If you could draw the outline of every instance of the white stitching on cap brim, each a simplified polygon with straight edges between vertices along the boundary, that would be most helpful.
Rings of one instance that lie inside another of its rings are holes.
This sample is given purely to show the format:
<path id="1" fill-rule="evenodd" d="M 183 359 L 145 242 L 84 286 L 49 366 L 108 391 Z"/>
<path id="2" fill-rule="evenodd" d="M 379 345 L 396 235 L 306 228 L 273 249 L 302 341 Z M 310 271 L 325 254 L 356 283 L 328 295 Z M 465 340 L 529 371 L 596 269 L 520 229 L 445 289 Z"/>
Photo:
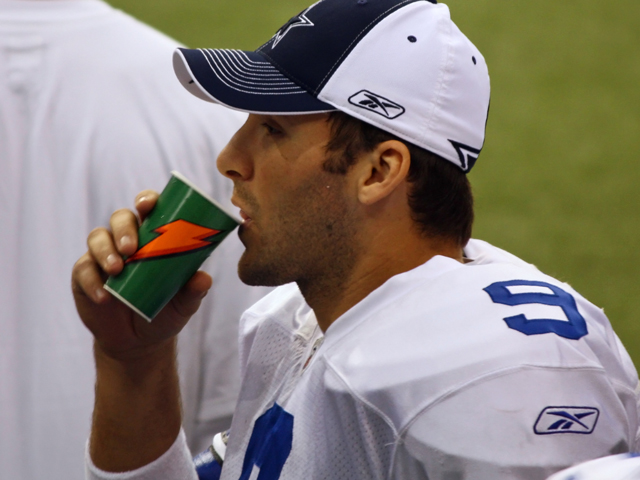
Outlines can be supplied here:
<path id="1" fill-rule="evenodd" d="M 232 76 L 233 72 L 225 72 L 223 69 L 224 66 L 220 65 L 221 69 L 216 69 L 212 62 L 213 58 L 206 54 L 206 51 L 200 50 L 203 54 L 213 73 L 222 83 L 231 89 L 244 93 L 260 95 L 292 95 L 306 93 L 307 92 L 291 82 L 295 86 L 291 87 L 280 87 L 276 88 L 262 87 L 260 85 L 253 82 L 244 82 L 250 85 L 244 85 L 240 79 L 237 79 Z M 250 89 L 253 85 L 259 86 L 258 88 Z M 282 90 L 289 90 L 288 92 Z"/>
<path id="2" fill-rule="evenodd" d="M 236 70 L 243 73 L 248 78 L 264 78 L 273 77 L 279 80 L 283 79 L 282 74 L 272 65 L 266 61 L 259 65 L 255 62 L 250 62 L 250 58 L 243 51 L 206 49 L 205 51 L 209 54 L 221 58 L 225 58 L 230 57 L 229 62 L 234 66 Z M 287 83 L 292 83 L 289 79 Z"/>
<path id="3" fill-rule="evenodd" d="M 267 69 L 276 71 L 278 75 L 281 75 L 273 65 L 266 61 L 257 62 L 247 55 L 245 51 L 239 50 L 224 49 L 220 49 L 217 51 L 226 52 L 231 52 L 236 54 L 238 59 L 247 66 L 247 69 L 255 71 L 256 69 L 263 70 Z"/>
<path id="4" fill-rule="evenodd" d="M 304 111 L 289 111 L 285 112 L 281 111 L 261 111 L 241 108 L 226 103 L 215 97 L 202 86 L 194 74 L 182 51 L 176 50 L 175 54 L 179 57 L 181 67 L 185 69 L 194 86 L 198 88 L 199 95 L 192 91 L 191 85 L 183 83 L 184 88 L 198 98 L 207 101 L 224 106 L 233 110 L 254 114 L 271 115 L 305 115 L 323 113 L 328 113 L 336 110 L 335 108 L 331 109 L 323 109 Z"/>
<path id="5" fill-rule="evenodd" d="M 216 50 L 199 50 L 204 53 L 210 67 L 214 73 L 222 82 L 231 87 L 235 85 L 241 88 L 253 89 L 245 92 L 250 93 L 254 91 L 268 91 L 289 90 L 293 92 L 292 90 L 305 91 L 285 77 L 280 76 L 279 81 L 273 81 L 272 79 L 257 77 L 265 81 L 259 82 L 250 81 L 254 80 L 244 75 L 237 69 L 232 57 L 228 60 Z"/>
<path id="6" fill-rule="evenodd" d="M 225 52 L 214 50 L 205 50 L 204 52 L 209 58 L 219 68 L 215 71 L 226 71 L 230 77 L 238 85 L 250 88 L 255 85 L 264 87 L 261 90 L 269 90 L 274 87 L 278 90 L 302 90 L 302 88 L 281 75 L 274 67 L 273 71 L 278 75 L 271 74 L 263 75 L 248 75 L 244 73 L 236 62 L 233 56 L 228 57 Z M 253 80 L 259 80 L 258 82 Z"/>

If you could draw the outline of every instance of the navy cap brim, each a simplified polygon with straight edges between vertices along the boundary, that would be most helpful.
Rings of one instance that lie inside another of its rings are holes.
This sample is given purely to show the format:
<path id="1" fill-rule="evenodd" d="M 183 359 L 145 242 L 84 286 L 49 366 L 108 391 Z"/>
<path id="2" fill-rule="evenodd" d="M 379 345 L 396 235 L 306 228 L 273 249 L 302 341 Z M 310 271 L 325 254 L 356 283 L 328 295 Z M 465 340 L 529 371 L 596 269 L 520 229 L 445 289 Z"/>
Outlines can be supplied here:
<path id="1" fill-rule="evenodd" d="M 200 49 L 190 49 L 180 48 L 175 51 L 173 60 L 174 69 L 179 80 L 186 89 L 199 98 L 250 113 L 275 114 L 307 114 L 334 111 L 335 107 L 319 100 L 280 72 L 261 53 L 236 50 Z"/>

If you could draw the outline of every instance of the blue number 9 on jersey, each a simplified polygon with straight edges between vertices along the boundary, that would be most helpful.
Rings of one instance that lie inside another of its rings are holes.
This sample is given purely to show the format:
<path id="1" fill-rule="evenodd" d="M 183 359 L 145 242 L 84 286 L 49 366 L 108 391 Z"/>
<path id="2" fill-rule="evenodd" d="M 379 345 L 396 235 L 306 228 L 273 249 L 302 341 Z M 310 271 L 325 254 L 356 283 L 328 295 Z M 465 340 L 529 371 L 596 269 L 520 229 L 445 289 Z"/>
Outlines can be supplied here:
<path id="1" fill-rule="evenodd" d="M 584 318 L 578 310 L 575 300 L 572 295 L 554 285 L 544 282 L 520 280 L 496 282 L 484 289 L 489 295 L 494 303 L 512 306 L 517 306 L 529 304 L 538 304 L 561 307 L 568 321 L 544 318 L 529 319 L 523 314 L 508 317 L 504 319 L 508 326 L 527 335 L 533 335 L 549 333 L 554 333 L 562 337 L 576 340 L 588 334 L 587 326 Z M 510 291 L 509 287 L 540 287 L 548 289 L 551 293 L 536 291 L 517 293 Z"/>

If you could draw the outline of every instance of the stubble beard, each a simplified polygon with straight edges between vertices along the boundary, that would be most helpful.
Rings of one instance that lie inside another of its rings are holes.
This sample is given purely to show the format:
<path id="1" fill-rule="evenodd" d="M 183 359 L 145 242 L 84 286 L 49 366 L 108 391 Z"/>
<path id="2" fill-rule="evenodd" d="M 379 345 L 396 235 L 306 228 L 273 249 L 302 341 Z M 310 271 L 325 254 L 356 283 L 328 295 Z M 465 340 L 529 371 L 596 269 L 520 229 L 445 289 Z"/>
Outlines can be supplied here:
<path id="1" fill-rule="evenodd" d="M 341 188 L 343 176 L 322 173 L 321 177 L 329 175 L 327 181 L 317 181 L 312 185 L 300 186 L 289 202 L 282 202 L 272 222 L 278 227 L 270 229 L 268 237 L 259 229 L 260 238 L 254 239 L 258 244 L 248 243 L 238 265 L 239 278 L 246 284 L 256 286 L 276 286 L 296 282 L 306 298 L 330 296 L 335 294 L 348 280 L 357 260 L 356 236 L 357 232 L 355 214 L 349 207 Z M 259 213 L 259 208 L 255 201 L 245 196 L 243 200 Z"/>

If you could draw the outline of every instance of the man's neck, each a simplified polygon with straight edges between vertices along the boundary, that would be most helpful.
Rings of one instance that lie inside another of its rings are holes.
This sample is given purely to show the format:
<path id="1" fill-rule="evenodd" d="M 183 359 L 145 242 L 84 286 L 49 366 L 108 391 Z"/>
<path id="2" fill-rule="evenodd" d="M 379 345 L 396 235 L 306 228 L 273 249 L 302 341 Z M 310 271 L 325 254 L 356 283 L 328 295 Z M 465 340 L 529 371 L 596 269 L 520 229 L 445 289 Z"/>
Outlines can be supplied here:
<path id="1" fill-rule="evenodd" d="M 394 276 L 411 270 L 425 263 L 435 256 L 439 255 L 449 257 L 463 263 L 463 252 L 461 248 L 445 243 L 426 240 L 424 238 L 410 237 L 403 242 L 394 237 L 392 245 L 378 242 L 379 248 L 357 260 L 350 274 L 343 278 L 338 279 L 334 278 L 328 281 L 316 280 L 308 283 L 298 282 L 299 287 L 307 303 L 314 311 L 319 325 L 324 333 L 333 322 Z"/>

